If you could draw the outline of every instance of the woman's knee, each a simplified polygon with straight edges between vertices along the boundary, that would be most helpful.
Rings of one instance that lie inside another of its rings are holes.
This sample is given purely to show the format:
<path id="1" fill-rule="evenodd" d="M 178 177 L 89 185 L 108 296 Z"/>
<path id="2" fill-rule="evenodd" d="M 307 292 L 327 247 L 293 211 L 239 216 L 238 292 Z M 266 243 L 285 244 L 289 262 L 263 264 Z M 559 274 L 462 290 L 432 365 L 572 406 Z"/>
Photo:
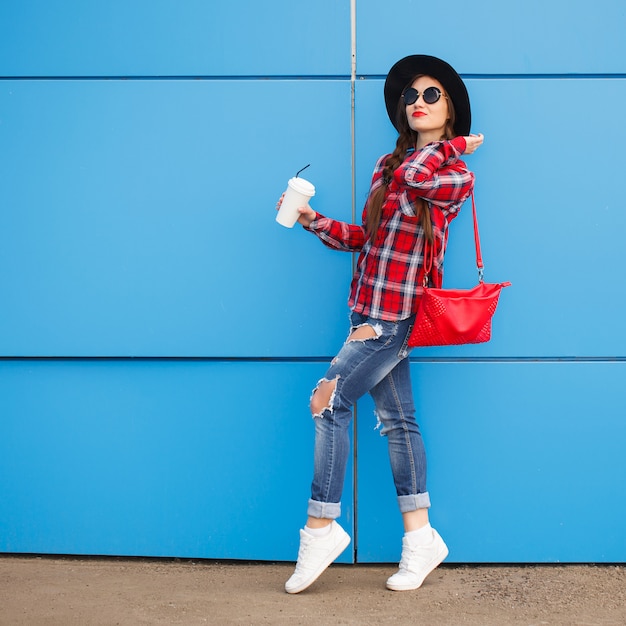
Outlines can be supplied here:
<path id="1" fill-rule="evenodd" d="M 325 380 L 321 381 L 315 390 L 311 398 L 310 405 L 310 409 L 313 416 L 320 415 L 325 409 L 332 409 L 332 402 L 336 389 L 337 383 L 337 379 L 332 380 Z"/>
<path id="2" fill-rule="evenodd" d="M 313 416 L 321 415 L 326 410 L 333 410 L 334 399 L 337 388 L 338 381 L 340 377 L 338 374 L 334 379 L 323 379 L 314 390 L 310 402 L 310 409 Z M 362 342 L 378 339 L 383 331 L 376 325 L 366 324 L 362 324 L 353 329 L 345 343 Z M 341 352 L 332 362 L 333 367 L 341 360 Z"/>

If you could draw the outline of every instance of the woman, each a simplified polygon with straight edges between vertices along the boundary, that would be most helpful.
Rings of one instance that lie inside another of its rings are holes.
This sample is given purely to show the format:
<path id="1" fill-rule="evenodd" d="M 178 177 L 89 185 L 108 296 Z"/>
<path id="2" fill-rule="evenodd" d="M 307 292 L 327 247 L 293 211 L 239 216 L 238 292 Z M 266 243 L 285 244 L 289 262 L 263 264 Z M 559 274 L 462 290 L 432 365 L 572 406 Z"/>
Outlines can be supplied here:
<path id="1" fill-rule="evenodd" d="M 349 337 L 311 396 L 311 411 L 315 421 L 314 475 L 306 525 L 300 532 L 300 547 L 295 571 L 285 586 L 287 593 L 297 593 L 309 587 L 349 544 L 350 536 L 334 521 L 341 515 L 340 503 L 349 451 L 349 426 L 355 401 L 367 392 L 373 397 L 382 435 L 387 437 L 392 471 L 405 531 L 399 571 L 387 580 L 389 590 L 418 589 L 427 575 L 445 559 L 449 551 L 438 533 L 429 524 L 430 499 L 426 486 L 426 460 L 423 442 L 416 420 L 410 378 L 407 342 L 422 293 L 425 244 L 434 248 L 434 266 L 430 276 L 433 286 L 441 286 L 449 224 L 473 190 L 474 176 L 459 157 L 474 152 L 482 143 L 483 135 L 470 135 L 471 112 L 467 91 L 461 77 L 444 61 L 427 55 L 413 55 L 400 60 L 390 71 L 385 83 L 385 97 L 388 115 L 399 133 L 394 153 L 382 156 L 376 165 L 361 226 L 329 219 L 307 207 L 300 208 L 299 222 L 331 248 L 360 253 L 350 291 L 351 327 Z"/>

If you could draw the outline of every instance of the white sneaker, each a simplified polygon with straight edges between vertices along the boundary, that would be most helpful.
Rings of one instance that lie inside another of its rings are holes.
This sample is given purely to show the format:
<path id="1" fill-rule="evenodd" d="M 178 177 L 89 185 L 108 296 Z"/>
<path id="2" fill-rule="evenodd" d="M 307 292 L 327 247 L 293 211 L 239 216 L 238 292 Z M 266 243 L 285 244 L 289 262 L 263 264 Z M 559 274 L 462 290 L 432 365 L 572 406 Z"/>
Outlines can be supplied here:
<path id="1" fill-rule="evenodd" d="M 387 581 L 387 588 L 396 591 L 403 591 L 416 589 L 420 587 L 425 579 L 448 555 L 448 548 L 438 533 L 433 529 L 433 540 L 431 544 L 412 546 L 404 536 L 402 554 L 398 572 L 390 577 Z"/>
<path id="2" fill-rule="evenodd" d="M 333 520 L 331 524 L 331 531 L 324 537 L 315 537 L 300 529 L 300 545 L 295 572 L 285 584 L 285 592 L 293 594 L 298 593 L 309 587 L 338 556 L 343 552 L 350 542 L 350 536 Z"/>

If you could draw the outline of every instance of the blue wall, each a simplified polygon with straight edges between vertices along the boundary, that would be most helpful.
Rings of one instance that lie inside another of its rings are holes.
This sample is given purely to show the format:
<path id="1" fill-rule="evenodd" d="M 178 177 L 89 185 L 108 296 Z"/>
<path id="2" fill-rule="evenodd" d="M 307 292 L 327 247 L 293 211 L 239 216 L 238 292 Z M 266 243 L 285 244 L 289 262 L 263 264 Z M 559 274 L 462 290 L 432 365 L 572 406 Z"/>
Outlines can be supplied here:
<path id="1" fill-rule="evenodd" d="M 503 4 L 495 0 L 422 5 L 410 0 L 393 0 L 384 10 L 397 18 L 381 20 L 380 2 L 356 0 L 356 72 L 352 75 L 350 1 L 323 0 L 304 6 L 284 0 L 223 6 L 170 0 L 94 3 L 5 0 L 0 10 L 0 552 L 139 555 L 294 560 L 310 484 L 313 428 L 307 405 L 311 389 L 344 339 L 352 256 L 332 252 L 299 228 L 287 230 L 274 223 L 274 205 L 289 178 L 304 165 L 317 190 L 312 206 L 342 220 L 360 214 L 375 159 L 393 146 L 394 132 L 386 117 L 381 89 L 387 69 L 404 54 L 427 53 L 447 58 L 465 77 L 473 104 L 473 131 L 486 134 L 485 146 L 467 160 L 478 179 L 476 192 L 487 281 L 512 280 L 502 298 L 490 344 L 413 351 L 411 371 L 428 451 L 433 521 L 451 546 L 450 562 L 625 561 L 626 543 L 623 537 L 626 425 L 626 335 L 620 331 L 626 302 L 621 155 L 626 136 L 621 104 L 626 97 L 625 8 L 619 0 L 600 0 L 592 9 L 580 2 Z M 375 562 L 399 559 L 401 528 L 383 440 L 374 429 L 371 400 L 364 398 L 358 405 L 354 442 L 356 475 L 349 471 L 342 522 L 356 539 L 342 561 Z M 448 286 L 469 286 L 475 282 L 470 213 L 466 209 L 453 224 L 445 269 Z M 416 37 L 398 36 L 398 23 L 445 24 L 445 28 L 415 28 Z"/>

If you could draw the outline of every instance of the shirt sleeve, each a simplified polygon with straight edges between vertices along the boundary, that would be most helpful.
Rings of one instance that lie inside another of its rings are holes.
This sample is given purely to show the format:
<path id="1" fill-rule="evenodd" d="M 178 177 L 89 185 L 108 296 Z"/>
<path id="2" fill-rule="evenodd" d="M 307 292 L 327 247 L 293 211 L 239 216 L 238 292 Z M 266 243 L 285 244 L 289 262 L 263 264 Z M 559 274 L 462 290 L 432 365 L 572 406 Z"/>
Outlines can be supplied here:
<path id="1" fill-rule="evenodd" d="M 366 229 L 367 202 L 362 213 L 362 225 L 352 224 L 331 219 L 317 213 L 314 221 L 304 229 L 317 235 L 324 244 L 333 249 L 344 251 L 357 252 L 361 250 L 367 238 Z M 382 175 L 386 159 L 390 155 L 383 155 L 378 160 L 374 169 L 370 190 L 370 195 L 382 182 Z"/>
<path id="2" fill-rule="evenodd" d="M 460 157 L 465 149 L 466 143 L 464 137 L 457 137 L 451 140 L 431 143 L 413 153 L 394 173 L 394 179 L 400 186 L 405 185 L 417 191 L 419 195 L 440 208 L 446 213 L 455 213 L 471 193 L 474 185 L 474 175 L 468 169 Z"/>
<path id="3" fill-rule="evenodd" d="M 313 233 L 327 246 L 335 250 L 348 251 L 352 252 L 361 250 L 365 242 L 365 230 L 362 225 L 351 224 L 326 217 L 316 212 L 315 220 L 307 227 L 303 227 L 308 231 Z"/>

